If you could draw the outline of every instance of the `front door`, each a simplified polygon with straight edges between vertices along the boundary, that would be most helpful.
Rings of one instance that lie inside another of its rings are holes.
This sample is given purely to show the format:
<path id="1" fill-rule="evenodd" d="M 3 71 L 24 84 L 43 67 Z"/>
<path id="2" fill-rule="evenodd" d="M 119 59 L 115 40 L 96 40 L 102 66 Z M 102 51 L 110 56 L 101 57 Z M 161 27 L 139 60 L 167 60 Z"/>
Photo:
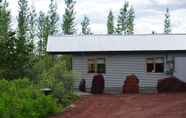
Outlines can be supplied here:
<path id="1" fill-rule="evenodd" d="M 186 82 L 186 57 L 176 57 L 175 60 L 175 76 L 179 79 L 185 82 Z"/>

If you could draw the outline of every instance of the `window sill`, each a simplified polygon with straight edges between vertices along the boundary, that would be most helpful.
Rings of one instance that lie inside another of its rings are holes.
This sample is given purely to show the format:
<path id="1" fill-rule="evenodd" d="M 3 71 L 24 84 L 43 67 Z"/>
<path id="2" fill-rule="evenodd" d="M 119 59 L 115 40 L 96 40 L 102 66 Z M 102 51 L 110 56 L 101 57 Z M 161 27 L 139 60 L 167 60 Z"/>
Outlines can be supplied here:
<path id="1" fill-rule="evenodd" d="M 105 73 L 94 73 L 88 72 L 88 74 L 107 74 Z"/>
<path id="2" fill-rule="evenodd" d="M 164 72 L 156 72 L 158 73 L 154 72 L 145 72 L 145 74 L 167 74 Z"/>

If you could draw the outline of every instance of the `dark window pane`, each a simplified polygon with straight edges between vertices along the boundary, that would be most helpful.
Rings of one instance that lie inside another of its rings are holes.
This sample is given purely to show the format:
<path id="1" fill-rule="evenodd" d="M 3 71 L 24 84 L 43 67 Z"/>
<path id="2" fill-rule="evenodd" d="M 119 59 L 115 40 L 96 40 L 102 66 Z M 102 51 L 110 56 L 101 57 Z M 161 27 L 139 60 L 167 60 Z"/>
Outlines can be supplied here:
<path id="1" fill-rule="evenodd" d="M 88 67 L 88 72 L 91 73 L 95 73 L 95 64 L 89 64 Z"/>
<path id="2" fill-rule="evenodd" d="M 96 60 L 94 59 L 88 59 L 88 73 L 95 73 L 96 71 Z"/>
<path id="3" fill-rule="evenodd" d="M 147 63 L 147 67 L 145 68 L 147 68 L 147 72 L 153 72 L 154 68 L 154 64 L 152 63 Z"/>
<path id="4" fill-rule="evenodd" d="M 162 63 L 159 63 L 155 64 L 155 72 L 158 73 L 163 73 L 164 71 L 164 64 Z"/>
<path id="5" fill-rule="evenodd" d="M 105 64 L 97 64 L 97 72 L 100 73 L 105 73 Z"/>

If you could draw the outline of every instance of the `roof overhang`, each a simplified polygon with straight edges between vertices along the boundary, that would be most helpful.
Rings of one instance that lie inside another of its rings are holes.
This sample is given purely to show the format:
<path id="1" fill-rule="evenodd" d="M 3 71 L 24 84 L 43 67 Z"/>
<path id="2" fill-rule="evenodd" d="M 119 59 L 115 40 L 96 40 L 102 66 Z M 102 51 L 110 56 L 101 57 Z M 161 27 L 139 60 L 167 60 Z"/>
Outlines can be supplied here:
<path id="1" fill-rule="evenodd" d="M 99 54 L 106 53 L 114 54 L 119 53 L 169 53 L 186 52 L 186 35 L 181 34 L 183 35 L 134 35 L 130 36 L 112 35 L 98 35 L 78 36 L 50 36 L 48 40 L 47 48 L 47 52 L 51 54 L 65 54 L 94 53 L 101 53 Z"/>
<path id="2" fill-rule="evenodd" d="M 48 54 L 55 55 L 63 55 L 65 54 L 70 55 L 85 54 L 110 54 L 108 55 L 113 54 L 168 54 L 181 53 L 185 53 L 186 55 L 186 50 L 173 50 L 175 51 L 168 50 L 160 51 L 162 50 L 158 51 L 94 51 L 80 52 L 47 52 Z"/>

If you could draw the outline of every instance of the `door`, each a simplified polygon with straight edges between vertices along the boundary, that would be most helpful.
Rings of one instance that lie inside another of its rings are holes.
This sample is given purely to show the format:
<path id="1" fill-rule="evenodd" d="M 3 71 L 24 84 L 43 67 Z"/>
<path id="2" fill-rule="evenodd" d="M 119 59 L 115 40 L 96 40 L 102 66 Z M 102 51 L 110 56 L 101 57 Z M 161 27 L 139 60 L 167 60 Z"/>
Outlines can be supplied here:
<path id="1" fill-rule="evenodd" d="M 179 79 L 185 82 L 186 82 L 186 57 L 176 57 L 175 60 L 175 76 Z"/>

